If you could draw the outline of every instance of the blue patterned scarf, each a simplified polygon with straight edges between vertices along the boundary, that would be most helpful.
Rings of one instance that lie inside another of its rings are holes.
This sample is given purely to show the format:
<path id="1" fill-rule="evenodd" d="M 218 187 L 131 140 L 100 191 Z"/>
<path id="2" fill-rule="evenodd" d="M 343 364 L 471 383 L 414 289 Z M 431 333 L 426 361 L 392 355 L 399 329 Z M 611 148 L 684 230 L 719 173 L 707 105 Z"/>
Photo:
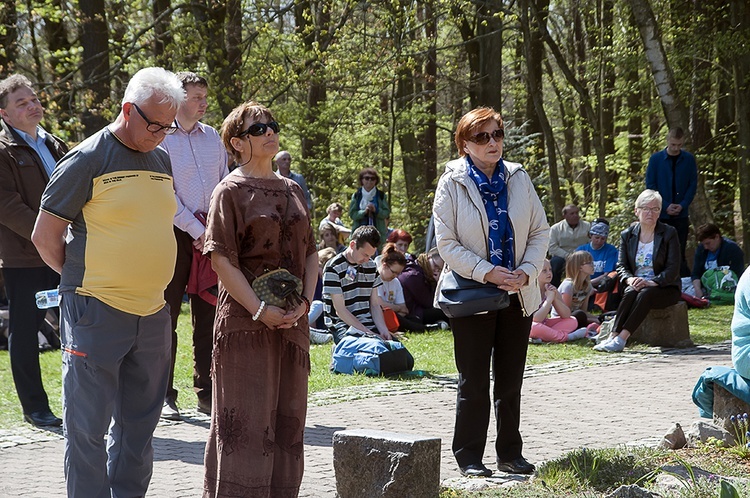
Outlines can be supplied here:
<path id="1" fill-rule="evenodd" d="M 477 186 L 481 195 L 489 221 L 489 232 L 488 237 L 490 260 L 495 266 L 502 266 L 510 270 L 514 270 L 514 258 L 513 249 L 514 245 L 513 230 L 508 217 L 508 196 L 504 165 L 502 159 L 498 161 L 491 180 L 478 168 L 474 164 L 470 157 L 466 156 L 468 174 Z"/>

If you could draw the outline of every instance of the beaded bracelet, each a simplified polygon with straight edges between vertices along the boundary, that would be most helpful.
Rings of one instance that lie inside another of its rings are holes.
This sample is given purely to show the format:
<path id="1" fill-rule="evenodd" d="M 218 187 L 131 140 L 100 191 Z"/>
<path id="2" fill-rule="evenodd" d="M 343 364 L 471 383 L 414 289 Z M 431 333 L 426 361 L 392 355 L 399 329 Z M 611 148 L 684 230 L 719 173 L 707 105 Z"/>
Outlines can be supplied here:
<path id="1" fill-rule="evenodd" d="M 257 321 L 260 317 L 262 314 L 264 310 L 266 305 L 265 301 L 261 301 L 261 303 L 258 309 L 254 315 L 252 316 L 253 321 Z"/>
<path id="2" fill-rule="evenodd" d="M 305 315 L 309 314 L 311 306 L 311 304 L 309 300 L 304 296 L 301 296 L 301 298 L 304 302 L 306 306 L 306 308 Z"/>

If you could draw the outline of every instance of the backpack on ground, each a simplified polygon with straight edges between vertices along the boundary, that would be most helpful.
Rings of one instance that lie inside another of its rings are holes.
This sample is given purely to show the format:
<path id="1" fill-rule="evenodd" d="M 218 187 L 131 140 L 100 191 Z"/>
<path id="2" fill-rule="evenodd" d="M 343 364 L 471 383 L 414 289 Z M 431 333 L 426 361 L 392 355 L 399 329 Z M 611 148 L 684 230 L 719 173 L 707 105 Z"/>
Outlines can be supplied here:
<path id="1" fill-rule="evenodd" d="M 737 275 L 727 266 L 722 266 L 712 269 L 706 270 L 701 278 L 702 286 L 706 289 L 709 300 L 713 303 L 717 303 L 734 304 L 734 296 L 738 280 Z"/>
<path id="2" fill-rule="evenodd" d="M 331 365 L 331 370 L 336 373 L 349 374 L 357 372 L 372 376 L 388 375 L 412 370 L 414 365 L 414 358 L 399 341 L 388 341 L 372 336 L 357 336 L 347 335 L 334 347 Z"/>

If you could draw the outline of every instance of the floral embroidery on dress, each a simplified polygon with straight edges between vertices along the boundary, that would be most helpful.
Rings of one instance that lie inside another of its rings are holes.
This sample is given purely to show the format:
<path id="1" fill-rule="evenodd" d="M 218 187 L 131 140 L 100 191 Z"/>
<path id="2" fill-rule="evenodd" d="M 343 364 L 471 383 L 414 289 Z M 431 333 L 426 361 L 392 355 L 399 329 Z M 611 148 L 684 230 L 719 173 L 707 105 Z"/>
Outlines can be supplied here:
<path id="1" fill-rule="evenodd" d="M 264 432 L 263 445 L 265 455 L 272 453 L 275 446 L 299 459 L 302 454 L 304 449 L 303 434 L 300 430 L 300 421 L 298 418 L 279 414 L 274 410 L 271 415 L 272 419 L 276 420 L 276 427 L 274 433 L 274 440 L 271 439 L 271 430 L 268 426 Z"/>
<path id="2" fill-rule="evenodd" d="M 229 409 L 225 407 L 222 414 L 217 417 L 217 431 L 219 451 L 227 455 L 246 447 L 249 441 L 249 436 L 246 431 L 249 426 L 249 421 L 246 415 L 235 408 Z"/>

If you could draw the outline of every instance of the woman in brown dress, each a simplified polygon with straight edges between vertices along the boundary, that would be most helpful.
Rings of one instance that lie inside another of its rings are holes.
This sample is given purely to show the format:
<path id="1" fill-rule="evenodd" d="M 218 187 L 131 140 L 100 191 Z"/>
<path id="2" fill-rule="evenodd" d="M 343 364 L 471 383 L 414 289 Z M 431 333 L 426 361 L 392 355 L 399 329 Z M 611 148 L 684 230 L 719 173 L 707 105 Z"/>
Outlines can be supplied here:
<path id="1" fill-rule="evenodd" d="M 222 124 L 222 139 L 239 166 L 219 184 L 213 192 L 208 219 L 204 252 L 209 255 L 220 282 L 217 312 L 214 328 L 212 421 L 205 457 L 204 497 L 297 497 L 303 473 L 303 440 L 307 403 L 307 384 L 310 367 L 307 311 L 315 289 L 318 263 L 309 214 L 303 192 L 294 181 L 277 176 L 272 169 L 272 159 L 279 149 L 279 128 L 268 108 L 253 102 L 246 102 L 233 110 Z M 251 288 L 253 277 L 283 267 L 303 281 L 303 303 L 283 309 L 264 303 Z"/>

